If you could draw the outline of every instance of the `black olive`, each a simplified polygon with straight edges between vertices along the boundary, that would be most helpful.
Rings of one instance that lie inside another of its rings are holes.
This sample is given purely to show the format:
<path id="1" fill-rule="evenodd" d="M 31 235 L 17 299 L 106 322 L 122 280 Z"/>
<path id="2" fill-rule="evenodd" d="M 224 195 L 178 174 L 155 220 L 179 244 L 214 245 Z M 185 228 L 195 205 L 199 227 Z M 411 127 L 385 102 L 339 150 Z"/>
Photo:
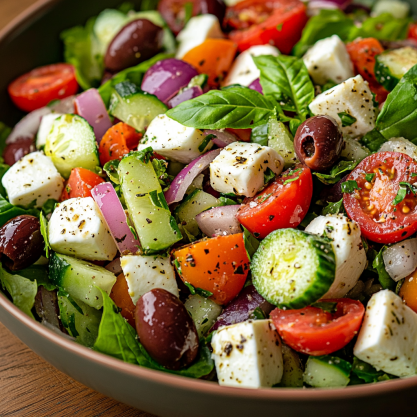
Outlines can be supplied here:
<path id="1" fill-rule="evenodd" d="M 300 125 L 294 139 L 294 146 L 296 154 L 299 160 L 312 170 L 322 172 L 327 170 L 333 166 L 339 157 L 344 143 L 342 134 L 336 121 L 332 118 L 328 116 L 316 116 L 309 119 Z"/>
<path id="2" fill-rule="evenodd" d="M 0 247 L 1 259 L 5 266 L 12 270 L 19 270 L 28 267 L 38 260 L 44 251 L 44 241 L 40 231 L 40 225 L 39 221 L 36 217 L 28 215 L 20 215 L 10 220 L 0 228 Z"/>
<path id="3" fill-rule="evenodd" d="M 14 164 L 18 161 L 23 157 L 28 154 L 35 151 L 36 149 L 33 138 L 19 138 L 14 142 L 6 145 L 3 155 L 5 164 L 12 166 Z"/>

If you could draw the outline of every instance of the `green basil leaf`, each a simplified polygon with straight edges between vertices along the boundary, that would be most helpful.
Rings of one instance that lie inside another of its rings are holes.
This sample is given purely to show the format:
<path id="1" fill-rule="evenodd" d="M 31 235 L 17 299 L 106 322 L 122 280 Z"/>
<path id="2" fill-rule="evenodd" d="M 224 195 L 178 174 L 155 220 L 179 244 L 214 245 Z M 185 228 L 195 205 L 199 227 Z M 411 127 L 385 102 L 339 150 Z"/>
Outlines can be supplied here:
<path id="1" fill-rule="evenodd" d="M 339 201 L 334 203 L 330 203 L 323 209 L 321 214 L 324 216 L 328 215 L 329 214 L 339 214 L 339 213 L 344 211 L 343 204 L 343 198 Z"/>
<path id="2" fill-rule="evenodd" d="M 115 159 L 117 160 L 112 160 L 107 162 L 103 167 L 103 169 L 112 182 L 116 184 L 120 184 L 120 181 L 118 172 L 118 168 L 120 161 L 119 159 Z"/>
<path id="3" fill-rule="evenodd" d="M 367 133 L 360 141 L 361 144 L 366 147 L 372 152 L 377 152 L 382 145 L 383 143 L 387 142 L 387 140 L 377 129 L 373 129 L 373 130 Z"/>
<path id="4" fill-rule="evenodd" d="M 374 173 L 369 173 L 365 174 L 365 177 L 366 181 L 371 183 L 375 177 L 377 175 Z"/>
<path id="5" fill-rule="evenodd" d="M 392 205 L 394 205 L 394 206 L 399 204 L 403 201 L 406 196 L 407 192 L 407 188 L 403 186 L 400 185 L 396 196 L 394 200 L 392 201 Z"/>
<path id="6" fill-rule="evenodd" d="M 360 189 L 356 181 L 352 180 L 348 180 L 348 181 L 342 183 L 341 185 L 341 189 L 342 193 L 352 193 L 355 189 L 360 190 Z"/>
<path id="7" fill-rule="evenodd" d="M 309 111 L 308 106 L 315 98 L 314 86 L 311 80 L 307 69 L 302 59 L 298 59 L 294 57 L 281 55 L 276 57 L 270 56 L 263 56 L 253 57 L 254 62 L 260 71 L 260 82 L 262 86 L 264 95 L 273 97 L 278 102 L 288 103 L 293 107 L 301 122 L 305 120 Z"/>
<path id="8" fill-rule="evenodd" d="M 341 161 L 331 169 L 330 174 L 314 173 L 321 182 L 327 185 L 335 184 L 343 178 L 346 174 L 354 169 L 358 165 L 358 161 Z"/>
<path id="9" fill-rule="evenodd" d="M 350 126 L 356 122 L 358 120 L 347 112 L 342 112 L 337 114 L 341 120 L 342 124 L 343 127 Z"/>
<path id="10" fill-rule="evenodd" d="M 212 129 L 235 128 L 241 129 L 248 128 L 252 128 L 267 123 L 269 118 L 274 114 L 274 105 L 269 99 L 258 92 L 245 87 L 238 87 L 234 86 L 223 90 L 212 90 L 198 97 L 184 102 L 168 111 L 167 116 L 188 127 L 192 127 L 200 129 Z"/>
<path id="11" fill-rule="evenodd" d="M 373 268 L 377 271 L 378 275 L 378 278 L 381 285 L 384 289 L 388 289 L 394 291 L 395 291 L 396 283 L 389 275 L 386 271 L 385 266 L 383 259 L 383 253 L 387 246 L 383 246 L 376 256 L 372 264 Z"/>
<path id="12" fill-rule="evenodd" d="M 160 159 L 155 158 L 152 160 L 152 164 L 159 182 L 161 186 L 163 192 L 167 191 L 171 183 L 174 178 L 174 176 L 170 175 L 166 172 L 168 165 L 169 164 L 165 161 Z"/>
<path id="13" fill-rule="evenodd" d="M 259 247 L 260 243 L 245 227 L 243 227 L 244 231 L 243 237 L 244 239 L 245 248 L 249 259 L 252 259 L 252 257 L 255 253 Z"/>
<path id="14" fill-rule="evenodd" d="M 264 173 L 264 184 L 268 184 L 271 180 L 275 179 L 276 175 L 275 172 L 274 172 L 268 167 Z"/>

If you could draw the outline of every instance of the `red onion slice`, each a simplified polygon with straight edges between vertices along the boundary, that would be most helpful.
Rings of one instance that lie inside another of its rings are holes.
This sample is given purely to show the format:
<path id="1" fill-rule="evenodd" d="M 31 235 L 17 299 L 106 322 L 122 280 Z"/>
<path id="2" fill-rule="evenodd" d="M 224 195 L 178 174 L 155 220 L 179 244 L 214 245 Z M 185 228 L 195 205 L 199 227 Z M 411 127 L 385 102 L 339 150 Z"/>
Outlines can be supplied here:
<path id="1" fill-rule="evenodd" d="M 180 171 L 173 181 L 169 189 L 165 193 L 165 197 L 168 204 L 169 205 L 182 200 L 188 188 L 192 182 L 200 173 L 206 169 L 209 165 L 220 153 L 221 149 L 217 149 L 208 152 L 202 155 L 193 161 L 188 165 Z"/>
<path id="2" fill-rule="evenodd" d="M 187 86 L 193 77 L 197 76 L 198 73 L 194 67 L 183 61 L 173 58 L 163 60 L 159 61 L 148 70 L 145 75 L 142 82 L 141 89 L 144 91 L 154 95 L 160 100 L 166 104 L 173 97 L 178 93 L 180 89 Z"/>
<path id="3" fill-rule="evenodd" d="M 263 90 L 261 85 L 260 83 L 260 79 L 258 78 L 252 82 L 249 86 L 248 88 L 249 88 L 258 92 L 261 94 L 263 94 Z"/>
<path id="4" fill-rule="evenodd" d="M 111 183 L 101 183 L 92 189 L 91 192 L 92 196 L 100 209 L 118 248 L 121 254 L 125 254 L 130 253 L 134 254 L 138 251 L 139 243 L 135 238 L 128 225 L 126 215 L 118 196 Z"/>
<path id="5" fill-rule="evenodd" d="M 84 118 L 92 127 L 95 133 L 96 139 L 99 144 L 105 133 L 112 127 L 112 123 L 110 119 L 105 105 L 97 89 L 91 88 L 78 96 L 75 100 L 75 106 L 77 114 Z"/>
<path id="6" fill-rule="evenodd" d="M 240 224 L 236 218 L 236 214 L 240 207 L 240 205 L 231 205 L 225 206 L 215 207 L 209 210 L 203 212 L 197 215 L 196 218 L 197 223 L 201 231 L 205 234 L 210 237 L 240 233 L 242 232 Z"/>
<path id="7" fill-rule="evenodd" d="M 215 138 L 212 138 L 212 142 L 217 146 L 220 148 L 223 148 L 227 146 L 231 143 L 238 141 L 238 138 L 234 135 L 230 133 L 225 131 L 215 130 L 205 130 L 204 133 L 208 135 L 211 134 L 215 135 Z"/>
<path id="8" fill-rule="evenodd" d="M 185 90 L 181 93 L 177 95 L 170 100 L 169 99 L 168 105 L 172 108 L 180 104 L 185 101 L 195 98 L 203 94 L 203 92 L 200 86 L 194 86 Z"/>
<path id="9" fill-rule="evenodd" d="M 123 272 L 122 269 L 121 265 L 120 258 L 118 257 L 111 262 L 105 266 L 105 268 L 117 276 L 121 274 Z"/>

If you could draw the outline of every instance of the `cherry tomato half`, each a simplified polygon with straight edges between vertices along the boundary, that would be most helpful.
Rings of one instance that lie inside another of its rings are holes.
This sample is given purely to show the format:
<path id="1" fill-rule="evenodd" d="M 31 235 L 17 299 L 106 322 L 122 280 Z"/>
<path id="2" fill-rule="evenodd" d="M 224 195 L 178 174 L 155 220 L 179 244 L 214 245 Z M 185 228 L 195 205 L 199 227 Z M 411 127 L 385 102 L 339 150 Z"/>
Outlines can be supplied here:
<path id="1" fill-rule="evenodd" d="M 317 356 L 330 354 L 342 348 L 351 341 L 358 331 L 361 325 L 365 311 L 364 306 L 358 301 L 344 298 L 338 299 L 319 300 L 322 302 L 336 302 L 337 304 L 335 313 L 326 312 L 320 308 L 308 306 L 302 309 L 290 310 L 284 310 L 277 308 L 271 313 L 271 317 L 276 328 L 282 339 L 288 346 L 297 351 L 314 356 Z"/>
<path id="2" fill-rule="evenodd" d="M 75 94 L 78 90 L 78 84 L 76 80 L 75 71 L 74 67 L 69 64 L 59 63 L 37 68 L 21 76 L 12 82 L 8 88 L 9 95 L 16 106 L 25 111 L 29 112 L 45 106 L 53 100 L 68 97 Z"/>
<path id="3" fill-rule="evenodd" d="M 229 34 L 229 38 L 238 44 L 239 51 L 243 51 L 254 45 L 270 44 L 276 46 L 283 54 L 289 54 L 294 46 L 300 39 L 304 27 L 307 22 L 306 7 L 300 0 L 245 0 L 226 10 L 225 24 L 227 27 L 236 29 Z"/>
<path id="4" fill-rule="evenodd" d="M 417 40 L 417 23 L 414 23 L 410 25 L 407 38 Z"/>
<path id="5" fill-rule="evenodd" d="M 353 192 L 344 194 L 344 205 L 348 216 L 359 224 L 363 236 L 374 242 L 385 243 L 393 243 L 403 240 L 417 231 L 417 196 L 410 190 L 410 186 L 417 182 L 417 176 L 413 176 L 417 171 L 417 163 L 410 157 L 402 153 L 390 152 L 380 152 L 372 155 L 364 159 L 347 178 L 346 181 L 356 181 L 357 187 Z M 396 204 L 396 197 L 400 188 L 404 188 L 405 198 Z M 399 184 L 408 182 L 409 186 Z M 365 174 L 375 174 L 370 176 Z"/>
<path id="6" fill-rule="evenodd" d="M 313 191 L 313 182 L 310 169 L 300 164 L 286 171 L 279 176 L 267 187 L 255 197 L 245 199 L 244 204 L 237 213 L 237 217 L 238 221 L 257 237 L 264 238 L 274 230 L 285 228 L 295 228 L 301 223 L 309 208 Z"/>
<path id="7" fill-rule="evenodd" d="M 60 201 L 63 201 L 70 198 L 87 197 L 91 197 L 91 190 L 97 185 L 105 181 L 99 176 L 91 171 L 84 168 L 74 168 L 71 172 L 69 179 L 61 195 Z"/>

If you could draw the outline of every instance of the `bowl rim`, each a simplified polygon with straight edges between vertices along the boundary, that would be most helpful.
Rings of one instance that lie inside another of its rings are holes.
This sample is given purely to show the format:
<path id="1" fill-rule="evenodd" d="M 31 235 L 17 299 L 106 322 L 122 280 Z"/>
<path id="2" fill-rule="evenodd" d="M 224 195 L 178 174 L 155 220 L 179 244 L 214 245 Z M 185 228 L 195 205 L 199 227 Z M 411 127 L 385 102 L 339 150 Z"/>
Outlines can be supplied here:
<path id="1" fill-rule="evenodd" d="M 54 332 L 28 316 L 19 309 L 0 291 L 0 307 L 23 325 L 27 327 L 32 331 L 42 336 L 51 343 L 75 354 L 89 359 L 97 365 L 162 385 L 167 388 L 171 387 L 180 388 L 187 391 L 202 394 L 208 394 L 236 399 L 263 400 L 271 402 L 284 401 L 320 402 L 330 400 L 332 401 L 379 396 L 417 387 L 417 376 L 376 383 L 329 389 L 308 388 L 310 389 L 294 388 L 277 389 L 265 388 L 255 389 L 221 386 L 216 383 L 186 377 L 149 369 L 128 363 L 85 347 L 74 342 L 69 343 L 66 338 Z M 50 7 L 61 2 L 63 0 L 38 0 L 10 22 L 0 32 L 0 46 L 28 25 Z"/>

